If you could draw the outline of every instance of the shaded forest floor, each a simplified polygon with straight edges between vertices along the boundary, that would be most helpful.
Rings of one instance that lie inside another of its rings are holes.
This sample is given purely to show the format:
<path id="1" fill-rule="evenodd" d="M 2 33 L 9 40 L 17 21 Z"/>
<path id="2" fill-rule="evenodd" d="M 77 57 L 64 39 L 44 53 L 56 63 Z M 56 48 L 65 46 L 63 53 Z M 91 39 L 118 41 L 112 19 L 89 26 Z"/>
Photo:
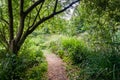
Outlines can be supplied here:
<path id="1" fill-rule="evenodd" d="M 65 67 L 65 63 L 56 55 L 52 53 L 50 53 L 46 51 L 44 51 L 44 54 L 48 63 L 48 80 L 68 80 L 66 71 Z"/>

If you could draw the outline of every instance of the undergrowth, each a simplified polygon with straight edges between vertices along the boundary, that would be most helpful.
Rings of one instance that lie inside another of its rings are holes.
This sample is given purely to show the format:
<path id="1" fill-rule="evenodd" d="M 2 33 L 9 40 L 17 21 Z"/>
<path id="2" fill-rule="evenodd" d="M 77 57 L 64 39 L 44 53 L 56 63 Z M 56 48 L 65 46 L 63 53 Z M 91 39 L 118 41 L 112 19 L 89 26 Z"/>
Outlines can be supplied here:
<path id="1" fill-rule="evenodd" d="M 0 80 L 45 80 L 47 79 L 46 75 L 47 69 L 47 62 L 46 62 L 40 47 L 35 45 L 36 44 L 32 43 L 32 41 L 27 40 L 25 44 L 23 46 L 18 55 L 15 55 L 11 53 L 7 53 L 7 51 L 5 51 L 2 49 L 0 50 L 0 54 L 3 54 L 4 52 L 4 55 L 0 55 Z"/>
<path id="2" fill-rule="evenodd" d="M 76 37 L 61 37 L 60 39 L 56 39 L 56 41 L 51 41 L 50 44 L 49 48 L 55 53 L 61 57 L 67 64 L 66 68 L 68 72 L 69 79 L 72 80 L 120 80 L 120 57 L 119 59 L 120 55 L 117 51 L 111 48 L 105 50 L 109 50 L 110 51 L 105 51 L 101 49 L 96 51 L 95 48 L 93 48 L 86 43 L 81 39 L 79 39 Z"/>

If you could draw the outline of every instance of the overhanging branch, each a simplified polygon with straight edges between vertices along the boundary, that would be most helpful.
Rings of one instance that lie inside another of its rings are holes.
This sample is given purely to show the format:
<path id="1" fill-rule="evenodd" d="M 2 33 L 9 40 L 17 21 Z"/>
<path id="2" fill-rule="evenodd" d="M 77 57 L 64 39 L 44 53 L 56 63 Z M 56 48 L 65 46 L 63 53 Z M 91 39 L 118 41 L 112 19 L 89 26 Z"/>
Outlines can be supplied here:
<path id="1" fill-rule="evenodd" d="M 45 1 L 46 0 L 39 0 L 37 1 L 32 5 L 24 12 L 26 16 L 28 13 L 29 13 L 37 6 L 41 3 Z"/>
<path id="2" fill-rule="evenodd" d="M 33 26 L 32 25 L 32 29 L 29 31 L 32 32 L 36 29 L 38 25 L 53 17 L 58 14 L 62 13 L 63 12 L 69 8 L 74 4 L 80 1 L 81 0 L 77 0 L 73 2 L 67 6 L 63 9 L 56 12 L 54 12 L 48 16 L 43 18 L 39 21 Z M 55 3 L 55 5 L 56 5 L 56 4 Z"/>
<path id="3" fill-rule="evenodd" d="M 58 11 L 54 14 L 58 14 L 61 13 L 65 11 L 73 5 L 80 1 L 81 0 L 78 0 L 74 1 L 70 4 L 61 10 Z"/>
<path id="4" fill-rule="evenodd" d="M 41 10 L 44 3 L 45 2 L 42 2 L 38 10 L 37 9 L 37 13 L 34 19 L 32 26 L 34 25 L 36 21 L 38 16 L 39 16 L 40 19 L 39 13 L 40 13 Z"/>
<path id="5" fill-rule="evenodd" d="M 27 29 L 22 36 L 21 40 L 19 42 L 19 46 L 21 46 L 25 40 L 27 36 L 33 32 L 38 26 L 47 20 L 53 17 L 58 14 L 62 13 L 63 12 L 69 8 L 74 4 L 80 1 L 81 0 L 78 0 L 74 1 L 70 4 L 61 10 L 60 10 L 56 12 L 57 5 L 56 7 L 53 11 L 53 13 L 48 16 L 43 18 L 37 22 L 35 22 L 37 23 Z M 26 11 L 26 13 L 27 13 L 33 9 L 33 6 L 30 10 Z M 45 0 L 43 0 L 43 1 L 44 1 Z M 56 5 L 56 4 L 55 3 L 55 5 Z"/>

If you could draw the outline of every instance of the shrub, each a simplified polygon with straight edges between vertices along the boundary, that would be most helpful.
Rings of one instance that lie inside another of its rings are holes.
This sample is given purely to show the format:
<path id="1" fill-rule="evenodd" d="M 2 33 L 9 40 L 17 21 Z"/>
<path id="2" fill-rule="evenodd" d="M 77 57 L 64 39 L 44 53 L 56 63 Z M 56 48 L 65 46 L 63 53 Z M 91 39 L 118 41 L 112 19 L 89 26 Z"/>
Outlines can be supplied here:
<path id="1" fill-rule="evenodd" d="M 47 67 L 47 65 L 45 61 L 45 59 L 43 55 L 43 54 L 38 46 L 36 46 L 28 41 L 27 42 L 22 48 L 18 55 L 15 55 L 11 53 L 5 53 L 4 56 L 1 57 L 0 66 L 0 80 L 41 80 L 44 76 L 45 72 L 46 74 L 47 69 L 46 65 Z M 35 75 L 34 78 L 30 76 Z M 35 50 L 34 48 L 35 46 Z M 40 75 L 37 75 L 38 74 Z"/>
<path id="2" fill-rule="evenodd" d="M 46 63 L 42 63 L 37 66 L 33 66 L 35 67 L 29 69 L 28 71 L 27 69 L 26 76 L 26 80 L 46 80 L 48 78 L 44 75 L 46 75 L 45 72 L 47 72 L 47 64 Z"/>
<path id="3" fill-rule="evenodd" d="M 60 57 L 66 59 L 64 58 L 68 58 L 72 60 L 74 64 L 75 63 L 76 64 L 80 63 L 86 59 L 86 56 L 88 52 L 89 52 L 87 47 L 85 46 L 85 42 L 81 40 L 79 40 L 75 37 L 59 37 L 62 39 L 58 39 L 54 41 L 52 41 L 48 44 L 51 45 L 49 47 L 52 51 L 53 52 L 59 55 Z"/>
<path id="4" fill-rule="evenodd" d="M 66 52 L 64 53 L 68 55 L 66 56 L 69 56 L 73 61 L 73 62 L 77 64 L 80 63 L 86 59 L 86 56 L 88 52 L 87 47 L 86 49 L 85 44 L 83 41 L 77 40 L 79 39 L 72 37 L 74 38 L 69 38 L 71 37 L 67 38 L 63 38 L 61 42 L 63 51 Z"/>
<path id="5" fill-rule="evenodd" d="M 120 72 L 119 74 L 120 70 L 120 55 L 116 55 L 115 53 L 101 53 L 101 51 L 97 51 L 99 52 L 94 52 L 88 55 L 86 61 L 83 63 L 79 65 L 81 65 L 85 65 L 81 67 L 81 66 L 79 67 L 82 68 L 79 76 L 80 76 L 81 79 L 79 80 L 89 80 L 87 79 L 92 80 L 119 80 L 120 78 Z"/>

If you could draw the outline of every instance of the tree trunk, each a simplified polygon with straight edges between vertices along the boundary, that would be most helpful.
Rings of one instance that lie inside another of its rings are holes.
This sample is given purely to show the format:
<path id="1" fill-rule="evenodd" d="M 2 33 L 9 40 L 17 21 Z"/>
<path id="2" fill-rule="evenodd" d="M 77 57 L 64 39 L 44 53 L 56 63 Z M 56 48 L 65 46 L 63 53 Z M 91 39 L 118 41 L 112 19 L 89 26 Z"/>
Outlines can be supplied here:
<path id="1" fill-rule="evenodd" d="M 20 48 L 18 46 L 15 40 L 12 40 L 9 46 L 9 49 L 10 53 L 17 55 Z"/>

